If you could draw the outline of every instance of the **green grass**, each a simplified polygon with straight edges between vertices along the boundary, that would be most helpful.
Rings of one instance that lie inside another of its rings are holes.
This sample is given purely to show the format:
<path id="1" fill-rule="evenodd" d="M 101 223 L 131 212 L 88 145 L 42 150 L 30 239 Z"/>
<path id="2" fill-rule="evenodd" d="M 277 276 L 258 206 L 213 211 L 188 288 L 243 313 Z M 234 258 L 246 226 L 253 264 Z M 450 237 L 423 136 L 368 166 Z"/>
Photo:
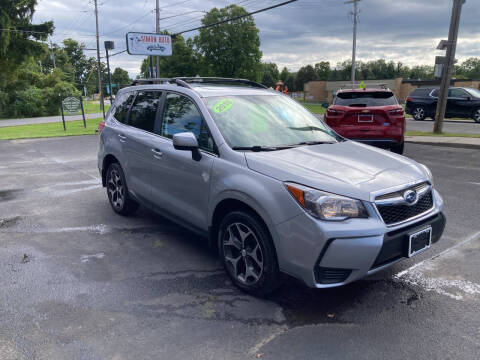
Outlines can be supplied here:
<path id="1" fill-rule="evenodd" d="M 301 104 L 310 111 L 315 114 L 325 114 L 326 109 L 321 106 L 323 105 L 316 103 L 310 103 L 302 102 Z"/>
<path id="2" fill-rule="evenodd" d="M 438 134 L 431 132 L 411 131 L 407 131 L 405 136 L 423 136 L 444 137 L 455 137 L 476 138 L 480 138 L 480 134 L 473 134 L 453 133 L 446 133 Z"/>
<path id="3" fill-rule="evenodd" d="M 85 129 L 82 121 L 74 121 L 66 122 L 66 132 L 63 128 L 62 122 L 28 125 L 5 127 L 0 127 L 0 140 L 24 139 L 27 138 L 40 138 L 66 136 L 89 135 L 95 134 L 99 123 L 103 119 L 99 118 L 86 120 L 87 127 Z"/>
<path id="4" fill-rule="evenodd" d="M 99 101 L 84 100 L 83 103 L 84 110 L 85 114 L 97 113 L 101 113 L 101 108 L 99 102 Z M 105 108 L 105 112 L 107 112 L 110 107 L 110 103 L 109 100 L 105 100 L 107 101 L 104 101 Z M 81 114 L 81 113 L 82 112 L 78 113 Z"/>

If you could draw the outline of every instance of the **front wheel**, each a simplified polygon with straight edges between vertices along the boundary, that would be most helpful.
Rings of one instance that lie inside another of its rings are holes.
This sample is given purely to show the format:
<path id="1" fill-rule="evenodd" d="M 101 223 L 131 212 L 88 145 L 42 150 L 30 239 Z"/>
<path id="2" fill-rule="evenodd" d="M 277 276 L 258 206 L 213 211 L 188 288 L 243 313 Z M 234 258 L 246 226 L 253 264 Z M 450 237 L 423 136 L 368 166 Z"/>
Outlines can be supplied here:
<path id="1" fill-rule="evenodd" d="M 416 120 L 422 121 L 423 120 L 426 118 L 426 114 L 425 109 L 423 106 L 418 105 L 416 106 L 415 106 L 412 112 L 413 118 Z"/>
<path id="2" fill-rule="evenodd" d="M 228 214 L 222 221 L 220 225 L 218 239 L 220 257 L 227 272 L 231 279 L 237 287 L 248 293 L 259 296 L 263 296 L 275 290 L 280 285 L 280 274 L 276 254 L 271 237 L 266 227 L 260 219 L 255 215 L 249 212 L 243 211 L 235 211 Z"/>
<path id="3" fill-rule="evenodd" d="M 402 140 L 402 143 L 395 145 L 391 147 L 391 151 L 398 154 L 402 155 L 404 152 L 404 143 Z"/>
<path id="4" fill-rule="evenodd" d="M 472 117 L 475 122 L 480 123 L 480 108 L 476 108 L 478 109 L 474 110 L 473 115 Z"/>

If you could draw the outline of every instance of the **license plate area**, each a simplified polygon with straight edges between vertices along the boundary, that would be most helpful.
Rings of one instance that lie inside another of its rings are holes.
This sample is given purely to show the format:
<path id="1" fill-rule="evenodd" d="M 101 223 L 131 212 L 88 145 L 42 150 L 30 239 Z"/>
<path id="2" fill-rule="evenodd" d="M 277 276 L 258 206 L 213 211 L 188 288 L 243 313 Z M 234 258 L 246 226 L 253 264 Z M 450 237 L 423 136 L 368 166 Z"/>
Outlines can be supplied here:
<path id="1" fill-rule="evenodd" d="M 427 249 L 431 246 L 432 232 L 432 227 L 430 226 L 428 227 L 416 232 L 409 235 L 408 257 L 411 257 Z"/>
<path id="2" fill-rule="evenodd" d="M 359 114 L 358 116 L 358 120 L 356 120 L 360 123 L 368 123 L 373 122 L 373 115 L 365 115 Z"/>

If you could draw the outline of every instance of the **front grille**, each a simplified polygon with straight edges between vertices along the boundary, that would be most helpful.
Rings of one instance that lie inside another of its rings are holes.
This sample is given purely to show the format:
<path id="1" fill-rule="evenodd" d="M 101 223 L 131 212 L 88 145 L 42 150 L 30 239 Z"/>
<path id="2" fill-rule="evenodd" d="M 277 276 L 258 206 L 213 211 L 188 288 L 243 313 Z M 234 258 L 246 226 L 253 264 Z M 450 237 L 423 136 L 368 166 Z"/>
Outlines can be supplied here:
<path id="1" fill-rule="evenodd" d="M 351 273 L 352 271 L 351 269 L 329 268 L 321 267 L 317 267 L 315 273 L 317 283 L 326 284 L 340 283 L 345 281 Z"/>
<path id="2" fill-rule="evenodd" d="M 388 225 L 397 223 L 402 222 L 409 219 L 428 211 L 433 207 L 432 191 L 430 190 L 421 197 L 415 205 L 406 205 L 402 204 L 394 205 L 376 205 L 379 212 L 384 222 Z"/>
<path id="3" fill-rule="evenodd" d="M 428 225 L 432 226 L 432 244 L 438 242 L 444 230 L 446 221 L 444 214 L 440 213 L 422 221 L 385 234 L 382 247 L 371 269 L 374 269 L 390 263 L 401 258 L 408 256 L 408 243 L 410 234 L 414 233 L 423 229 Z"/>

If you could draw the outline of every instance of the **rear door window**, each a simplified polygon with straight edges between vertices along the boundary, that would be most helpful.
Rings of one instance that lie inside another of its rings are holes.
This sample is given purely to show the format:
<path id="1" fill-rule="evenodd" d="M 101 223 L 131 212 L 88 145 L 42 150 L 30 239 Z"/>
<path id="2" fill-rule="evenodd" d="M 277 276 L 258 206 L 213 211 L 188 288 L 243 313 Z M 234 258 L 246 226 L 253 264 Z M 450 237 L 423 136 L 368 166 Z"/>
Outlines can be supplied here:
<path id="1" fill-rule="evenodd" d="M 130 107 L 131 104 L 135 96 L 135 92 L 124 92 L 117 96 L 115 103 L 114 116 L 116 120 L 122 123 L 126 124 L 128 119 L 128 114 Z"/>
<path id="2" fill-rule="evenodd" d="M 388 91 L 368 91 L 364 92 L 342 92 L 338 93 L 335 99 L 334 104 L 343 106 L 360 107 L 385 106 L 398 104 L 398 103 L 393 93 Z"/>
<path id="3" fill-rule="evenodd" d="M 160 91 L 139 91 L 136 97 L 130 112 L 129 125 L 139 129 L 144 130 L 149 132 L 153 132 L 154 128 L 155 120 L 160 99 L 161 93 Z"/>

